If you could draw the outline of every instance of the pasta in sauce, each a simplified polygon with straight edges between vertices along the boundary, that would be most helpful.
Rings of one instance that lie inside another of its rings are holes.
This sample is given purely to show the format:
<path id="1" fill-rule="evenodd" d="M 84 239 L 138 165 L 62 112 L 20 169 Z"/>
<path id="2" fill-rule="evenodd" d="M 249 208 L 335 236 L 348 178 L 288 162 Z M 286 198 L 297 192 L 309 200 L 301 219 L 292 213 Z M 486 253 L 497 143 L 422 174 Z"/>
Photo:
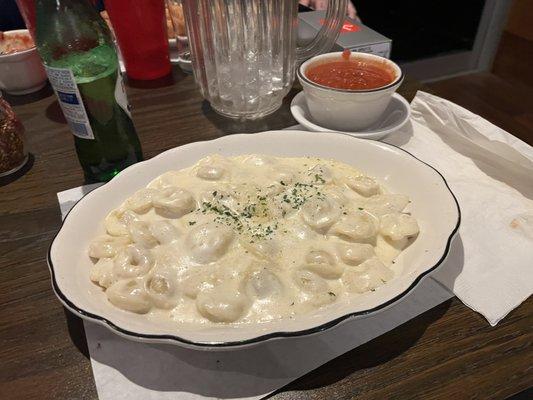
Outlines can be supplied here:
<path id="1" fill-rule="evenodd" d="M 343 163 L 317 158 L 281 158 L 259 155 L 250 155 L 227 158 L 213 154 L 189 168 L 165 173 L 127 199 L 104 220 L 106 234 L 93 240 L 87 254 L 95 261 L 89 276 L 93 282 L 102 287 L 111 303 L 124 310 L 193 323 L 254 323 L 292 317 L 340 301 L 344 298 L 377 290 L 396 275 L 393 259 L 417 236 L 419 229 L 416 219 L 405 211 L 409 201 L 407 196 L 389 193 L 374 179 Z"/>

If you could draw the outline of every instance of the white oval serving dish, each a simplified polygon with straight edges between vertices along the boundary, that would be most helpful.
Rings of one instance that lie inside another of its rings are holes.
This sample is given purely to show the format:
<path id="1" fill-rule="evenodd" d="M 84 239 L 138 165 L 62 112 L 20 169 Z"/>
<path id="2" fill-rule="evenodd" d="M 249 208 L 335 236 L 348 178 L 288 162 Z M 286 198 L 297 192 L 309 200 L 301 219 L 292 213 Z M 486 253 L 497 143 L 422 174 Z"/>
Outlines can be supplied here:
<path id="1" fill-rule="evenodd" d="M 255 344 L 272 339 L 313 334 L 334 326 L 348 319 L 364 316 L 386 308 L 406 295 L 430 272 L 439 266 L 447 256 L 451 241 L 459 227 L 460 213 L 457 201 L 439 172 L 402 149 L 383 143 L 359 139 L 340 134 L 283 130 L 251 134 L 230 135 L 214 140 L 189 144 L 169 150 L 151 159 L 129 167 L 111 181 L 83 197 L 71 210 L 50 247 L 48 257 L 54 291 L 63 304 L 81 317 L 104 325 L 122 336 L 135 340 L 160 343 L 172 343 L 194 348 L 209 349 L 233 348 Z M 102 289 L 89 280 L 89 271 L 92 263 L 87 254 L 87 247 L 92 238 L 104 231 L 102 222 L 107 213 L 120 205 L 123 200 L 161 174 L 194 165 L 199 159 L 215 152 L 227 156 L 256 153 L 287 157 L 312 156 L 335 159 L 354 166 L 365 173 L 376 178 L 392 192 L 409 195 L 411 202 L 411 211 L 418 221 L 421 231 L 417 239 L 395 261 L 403 272 L 397 277 L 378 289 L 320 309 L 313 313 L 289 319 L 260 324 L 203 326 L 179 324 L 169 321 L 149 322 L 145 315 L 134 314 L 117 308 L 108 302 Z"/>

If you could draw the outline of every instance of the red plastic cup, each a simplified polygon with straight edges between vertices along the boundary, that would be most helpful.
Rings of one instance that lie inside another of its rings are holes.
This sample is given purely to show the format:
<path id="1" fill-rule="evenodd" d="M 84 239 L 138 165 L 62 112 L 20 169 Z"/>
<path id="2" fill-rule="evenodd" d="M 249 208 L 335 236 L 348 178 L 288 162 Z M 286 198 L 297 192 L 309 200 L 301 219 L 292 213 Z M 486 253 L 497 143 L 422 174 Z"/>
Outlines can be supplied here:
<path id="1" fill-rule="evenodd" d="M 35 0 L 16 0 L 17 5 L 26 25 L 26 26 L 35 41 L 35 23 L 36 19 Z"/>
<path id="2" fill-rule="evenodd" d="M 162 77 L 170 73 L 171 69 L 169 53 L 164 0 L 105 0 L 105 4 L 125 65 L 127 75 L 133 79 L 144 80 L 149 80 Z"/>

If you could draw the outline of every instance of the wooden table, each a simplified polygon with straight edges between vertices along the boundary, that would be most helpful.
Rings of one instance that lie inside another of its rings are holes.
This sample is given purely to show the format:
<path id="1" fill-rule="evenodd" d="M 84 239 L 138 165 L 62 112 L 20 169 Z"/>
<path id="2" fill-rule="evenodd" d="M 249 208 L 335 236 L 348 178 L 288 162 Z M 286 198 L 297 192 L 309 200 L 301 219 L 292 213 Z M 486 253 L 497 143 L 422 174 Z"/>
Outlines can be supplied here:
<path id="1" fill-rule="evenodd" d="M 28 145 L 35 159 L 32 167 L 24 176 L 0 189 L 0 399 L 92 399 L 97 397 L 81 320 L 63 308 L 52 292 L 45 258 L 48 247 L 61 222 L 56 193 L 83 184 L 83 177 L 74 151 L 72 137 L 49 87 L 37 95 L 21 98 L 8 97 L 26 128 Z M 531 338 L 533 300 L 526 301 L 494 329 L 483 318 L 456 300 L 452 299 L 378 338 L 339 357 L 280 390 L 273 399 L 366 399 L 455 398 L 503 399 L 533 385 Z M 173 147 L 194 141 L 212 139 L 228 133 L 279 129 L 295 124 L 287 107 L 296 90 L 288 96 L 282 109 L 264 120 L 243 124 L 217 116 L 202 99 L 191 77 L 175 70 L 172 79 L 145 87 L 129 84 L 128 95 L 134 109 L 133 116 L 147 159 Z M 408 80 L 399 91 L 410 100 L 420 85 Z"/>

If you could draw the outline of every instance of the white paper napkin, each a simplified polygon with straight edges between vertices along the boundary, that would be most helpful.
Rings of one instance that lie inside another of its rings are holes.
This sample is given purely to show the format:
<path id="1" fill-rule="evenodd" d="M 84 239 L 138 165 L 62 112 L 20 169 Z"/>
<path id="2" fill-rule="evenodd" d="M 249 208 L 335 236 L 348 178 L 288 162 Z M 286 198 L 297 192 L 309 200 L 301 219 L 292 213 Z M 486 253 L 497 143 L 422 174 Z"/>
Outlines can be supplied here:
<path id="1" fill-rule="evenodd" d="M 313 336 L 275 341 L 240 351 L 218 352 L 193 351 L 174 346 L 149 345 L 123 339 L 99 325 L 87 322 L 85 328 L 97 390 L 101 399 L 256 399 L 261 398 L 330 360 L 382 334 L 430 309 L 451 297 L 450 288 L 468 306 L 484 315 L 493 326 L 533 292 L 533 204 L 531 200 L 533 151 L 531 147 L 474 114 L 454 104 L 420 91 L 412 103 L 413 117 L 410 126 L 385 140 L 390 143 L 398 145 L 437 168 L 445 177 L 461 204 L 462 218 L 460 234 L 453 243 L 448 260 L 431 277 L 426 279 L 403 301 L 380 313 L 360 319 L 349 321 L 331 330 Z M 88 189 L 76 188 L 58 194 L 63 215 Z"/>
<path id="2" fill-rule="evenodd" d="M 449 289 L 469 307 L 485 316 L 493 326 L 533 293 L 533 148 L 496 126 L 456 104 L 424 92 L 418 92 L 411 104 L 412 116 L 412 125 L 399 134 L 389 137 L 385 141 L 398 145 L 434 167 L 442 173 L 458 200 L 461 210 L 461 226 L 459 232 L 462 239 L 464 258 L 464 266 L 456 265 L 457 271 L 449 269 L 436 272 L 433 276 Z"/>

